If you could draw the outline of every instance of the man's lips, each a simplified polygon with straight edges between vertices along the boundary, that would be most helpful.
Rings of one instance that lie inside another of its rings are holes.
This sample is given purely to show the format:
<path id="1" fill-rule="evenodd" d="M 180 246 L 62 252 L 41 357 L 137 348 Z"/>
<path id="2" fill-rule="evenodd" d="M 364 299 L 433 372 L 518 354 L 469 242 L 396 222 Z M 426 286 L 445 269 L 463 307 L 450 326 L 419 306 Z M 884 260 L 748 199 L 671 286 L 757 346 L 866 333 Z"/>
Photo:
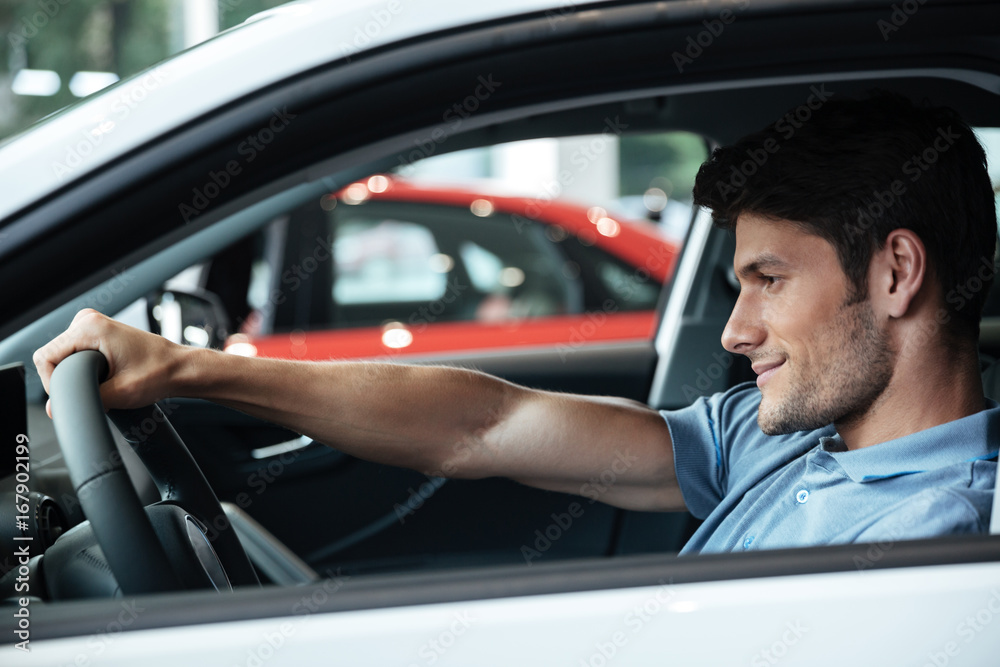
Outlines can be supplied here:
<path id="1" fill-rule="evenodd" d="M 752 369 L 759 375 L 756 382 L 758 387 L 761 388 L 778 369 L 784 364 L 784 360 L 781 361 L 755 364 L 753 364 Z"/>

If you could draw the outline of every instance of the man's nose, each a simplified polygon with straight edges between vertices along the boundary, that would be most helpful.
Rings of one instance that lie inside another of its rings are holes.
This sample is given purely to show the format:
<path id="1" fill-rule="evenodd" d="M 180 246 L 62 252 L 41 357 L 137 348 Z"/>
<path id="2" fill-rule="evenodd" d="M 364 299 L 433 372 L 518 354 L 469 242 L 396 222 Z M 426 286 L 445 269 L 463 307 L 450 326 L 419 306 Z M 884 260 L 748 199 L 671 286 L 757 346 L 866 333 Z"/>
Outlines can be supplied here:
<path id="1" fill-rule="evenodd" d="M 753 305 L 742 293 L 738 298 L 722 335 L 721 341 L 724 348 L 728 351 L 735 354 L 746 354 L 760 345 L 765 337 L 764 329 Z"/>

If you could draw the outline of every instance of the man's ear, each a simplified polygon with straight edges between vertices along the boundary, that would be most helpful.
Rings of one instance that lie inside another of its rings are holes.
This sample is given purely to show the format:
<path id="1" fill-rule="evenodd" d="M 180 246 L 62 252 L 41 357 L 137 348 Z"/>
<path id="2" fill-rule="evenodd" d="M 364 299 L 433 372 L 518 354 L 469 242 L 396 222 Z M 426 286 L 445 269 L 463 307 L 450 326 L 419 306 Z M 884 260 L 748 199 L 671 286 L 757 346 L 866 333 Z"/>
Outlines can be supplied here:
<path id="1" fill-rule="evenodd" d="M 889 233 L 883 248 L 873 256 L 870 268 L 869 285 L 870 296 L 885 314 L 893 318 L 900 318 L 907 313 L 922 287 L 927 273 L 927 255 L 925 246 L 919 236 L 909 229 L 896 229 Z"/>

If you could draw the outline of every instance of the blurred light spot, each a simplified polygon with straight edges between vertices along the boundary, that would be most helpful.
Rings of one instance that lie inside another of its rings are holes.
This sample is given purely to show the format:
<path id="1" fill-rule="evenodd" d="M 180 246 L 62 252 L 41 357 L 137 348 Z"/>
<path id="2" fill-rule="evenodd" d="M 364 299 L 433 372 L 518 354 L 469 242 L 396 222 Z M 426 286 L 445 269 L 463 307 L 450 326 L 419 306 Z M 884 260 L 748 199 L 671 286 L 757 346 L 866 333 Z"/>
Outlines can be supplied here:
<path id="1" fill-rule="evenodd" d="M 494 212 L 494 207 L 492 203 L 485 199 L 476 199 L 470 204 L 470 209 L 473 214 L 480 217 L 486 217 L 490 215 Z"/>
<path id="2" fill-rule="evenodd" d="M 238 356 L 251 357 L 255 357 L 257 354 L 257 348 L 253 345 L 249 343 L 235 343 L 227 346 L 226 345 L 225 352 Z"/>
<path id="3" fill-rule="evenodd" d="M 119 80 L 119 76 L 111 72 L 87 71 L 79 71 L 74 74 L 69 83 L 69 88 L 72 94 L 78 97 L 85 97 L 104 88 L 113 84 Z"/>
<path id="4" fill-rule="evenodd" d="M 210 335 L 205 329 L 189 325 L 184 328 L 183 333 L 184 338 L 189 344 L 200 347 L 207 347 L 210 340 Z"/>
<path id="5" fill-rule="evenodd" d="M 389 179 L 383 175 L 380 174 L 371 176 L 368 180 L 367 186 L 370 191 L 374 193 L 381 193 L 386 191 L 389 186 Z"/>
<path id="6" fill-rule="evenodd" d="M 568 235 L 565 229 L 557 225 L 556 226 L 552 226 L 547 229 L 546 234 L 549 239 L 554 242 L 560 242 L 566 239 Z"/>
<path id="7" fill-rule="evenodd" d="M 616 237 L 620 232 L 620 226 L 618 222 L 611 218 L 605 217 L 602 218 L 596 223 L 598 232 L 607 237 Z"/>
<path id="8" fill-rule="evenodd" d="M 578 264 L 574 262 L 571 261 L 563 263 L 562 272 L 565 277 L 572 280 L 578 278 L 580 274 L 580 268 Z"/>
<path id="9" fill-rule="evenodd" d="M 663 190 L 657 187 L 650 187 L 643 195 L 643 203 L 647 209 L 653 212 L 660 212 L 665 209 L 668 201 L 667 193 Z"/>
<path id="10" fill-rule="evenodd" d="M 224 350 L 225 352 L 239 356 L 252 357 L 257 356 L 257 348 L 249 342 L 249 338 L 244 334 L 234 334 L 228 338 Z"/>
<path id="11" fill-rule="evenodd" d="M 335 195 L 330 194 L 322 197 L 320 201 L 320 205 L 322 209 L 326 211 L 330 211 L 335 209 L 337 204 L 337 199 Z"/>
<path id="12" fill-rule="evenodd" d="M 429 267 L 431 271 L 438 273 L 446 273 L 452 270 L 455 263 L 452 257 L 446 254 L 439 253 L 429 257 Z"/>
<path id="13" fill-rule="evenodd" d="M 152 311 L 152 315 L 155 320 L 160 321 L 163 315 L 161 306 L 157 304 L 153 306 Z"/>
<path id="14" fill-rule="evenodd" d="M 306 341 L 305 332 L 301 329 L 295 329 L 290 332 L 289 337 L 290 342 L 294 346 L 304 346 Z"/>
<path id="15" fill-rule="evenodd" d="M 601 219 L 607 216 L 607 212 L 603 207 L 595 206 L 588 209 L 587 216 L 590 221 L 595 224 Z"/>
<path id="16" fill-rule="evenodd" d="M 367 200 L 370 196 L 370 192 L 366 184 L 358 182 L 352 184 L 345 189 L 343 199 L 346 204 L 353 205 L 360 204 Z"/>
<path id="17" fill-rule="evenodd" d="M 413 343 L 413 336 L 411 332 L 403 327 L 401 323 L 396 322 L 385 326 L 393 328 L 385 328 L 382 337 L 382 342 L 384 346 L 393 349 L 405 348 Z"/>
<path id="18" fill-rule="evenodd" d="M 46 70 L 22 69 L 17 72 L 11 85 L 12 92 L 19 95 L 30 96 L 53 96 L 58 92 L 61 86 L 61 79 L 55 71 Z"/>
<path id="19" fill-rule="evenodd" d="M 525 277 L 524 271 L 516 267 L 506 267 L 501 270 L 499 277 L 500 284 L 507 287 L 516 287 L 524 283 Z"/>

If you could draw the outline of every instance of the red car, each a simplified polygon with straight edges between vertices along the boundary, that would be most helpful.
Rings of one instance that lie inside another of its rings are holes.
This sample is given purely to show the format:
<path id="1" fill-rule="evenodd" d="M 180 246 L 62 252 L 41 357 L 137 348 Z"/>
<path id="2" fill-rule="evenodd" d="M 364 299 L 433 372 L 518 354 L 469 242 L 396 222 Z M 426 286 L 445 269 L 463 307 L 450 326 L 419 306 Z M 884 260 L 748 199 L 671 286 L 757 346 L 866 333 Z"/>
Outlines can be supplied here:
<path id="1" fill-rule="evenodd" d="M 442 351 L 487 351 L 518 346 L 559 345 L 563 355 L 589 343 L 649 341 L 654 331 L 656 305 L 662 285 L 674 269 L 678 246 L 667 240 L 653 223 L 616 219 L 599 207 L 586 207 L 564 201 L 488 195 L 454 187 L 432 187 L 377 174 L 288 213 L 271 225 L 257 242 L 257 259 L 250 291 L 254 309 L 237 334 L 229 336 L 224 349 L 235 354 L 311 359 L 428 355 Z"/>

